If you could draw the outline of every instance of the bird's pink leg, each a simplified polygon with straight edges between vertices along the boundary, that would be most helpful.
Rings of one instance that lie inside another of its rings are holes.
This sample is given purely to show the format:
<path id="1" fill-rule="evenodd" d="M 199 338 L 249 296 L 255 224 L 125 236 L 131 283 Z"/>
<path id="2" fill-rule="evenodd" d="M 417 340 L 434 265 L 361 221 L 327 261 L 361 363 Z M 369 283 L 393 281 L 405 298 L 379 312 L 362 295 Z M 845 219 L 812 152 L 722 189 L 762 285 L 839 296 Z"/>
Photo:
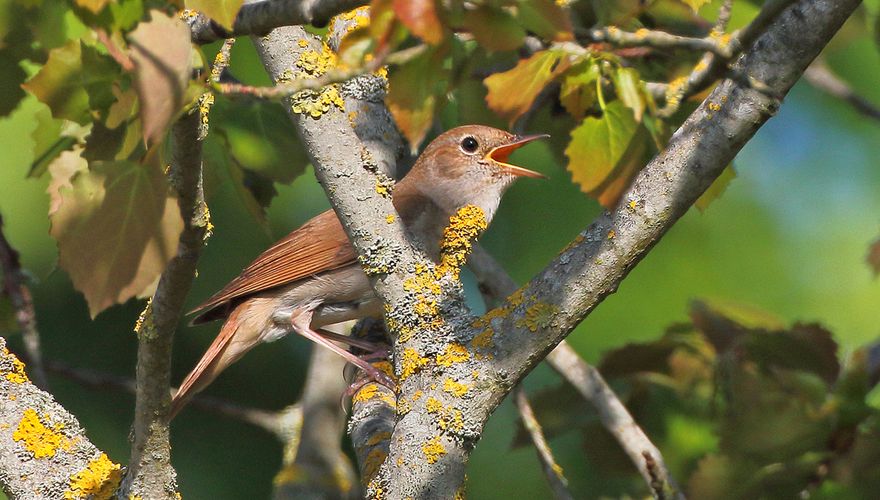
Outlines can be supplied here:
<path id="1" fill-rule="evenodd" d="M 394 381 L 384 373 L 354 354 L 340 347 L 317 332 L 311 329 L 310 325 L 313 314 L 313 310 L 300 309 L 295 309 L 291 316 L 291 323 L 293 328 L 297 333 L 310 340 L 320 345 L 329 349 L 342 357 L 349 362 L 365 371 L 370 377 L 377 382 L 392 388 L 396 387 Z"/>

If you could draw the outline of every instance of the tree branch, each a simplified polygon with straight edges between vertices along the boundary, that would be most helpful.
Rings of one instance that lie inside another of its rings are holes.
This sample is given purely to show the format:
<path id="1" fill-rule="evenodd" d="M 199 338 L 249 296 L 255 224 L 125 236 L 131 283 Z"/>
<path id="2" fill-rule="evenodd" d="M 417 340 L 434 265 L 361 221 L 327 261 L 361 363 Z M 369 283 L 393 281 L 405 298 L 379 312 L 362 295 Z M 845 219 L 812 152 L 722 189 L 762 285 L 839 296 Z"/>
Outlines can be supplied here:
<path id="1" fill-rule="evenodd" d="M 655 498 L 683 498 L 680 488 L 671 476 L 660 452 L 634 420 L 618 397 L 608 385 L 597 369 L 584 361 L 566 341 L 562 340 L 546 358 L 547 363 L 568 382 L 590 403 L 595 407 L 606 430 L 616 439 L 642 476 Z M 477 247 L 471 256 L 468 263 L 476 276 L 488 309 L 517 291 L 516 283 L 490 254 L 481 247 Z M 645 453 L 649 456 L 653 466 L 649 468 Z"/>
<path id="2" fill-rule="evenodd" d="M 9 298 L 15 312 L 16 320 L 20 328 L 28 356 L 31 360 L 31 371 L 34 383 L 38 387 L 44 390 L 48 390 L 48 382 L 43 366 L 40 344 L 40 337 L 36 322 L 36 316 L 30 291 L 26 283 L 26 278 L 21 266 L 18 253 L 7 240 L 3 231 L 3 221 L 2 214 L 0 214 L 0 268 L 3 272 L 3 291 Z"/>
<path id="3" fill-rule="evenodd" d="M 6 349 L 5 339 L 0 336 L 0 482 L 3 492 L 11 498 L 64 498 L 69 495 L 74 498 L 82 498 L 92 495 L 106 499 L 116 490 L 121 478 L 120 466 L 110 461 L 106 455 L 89 441 L 78 421 L 47 393 L 39 389 L 28 380 L 22 363 Z"/>
<path id="4" fill-rule="evenodd" d="M 562 468 L 556 463 L 549 445 L 537 420 L 523 388 L 519 385 L 514 392 L 515 402 L 523 422 L 523 426 L 527 430 L 534 445 L 545 476 L 557 500 L 568 500 L 573 498 L 568 488 L 568 483 L 562 472 Z"/>
<path id="5" fill-rule="evenodd" d="M 666 32 L 642 28 L 634 32 L 627 32 L 612 26 L 607 28 L 592 29 L 587 32 L 589 39 L 594 42 L 606 42 L 618 47 L 651 47 L 661 49 L 680 49 L 710 52 L 728 60 L 732 55 L 730 45 L 721 41 L 718 36 L 709 36 L 702 38 L 689 37 L 671 34 Z"/>
<path id="6" fill-rule="evenodd" d="M 232 31 L 227 30 L 201 13 L 186 20 L 190 26 L 192 41 L 201 45 L 222 39 L 248 35 L 263 35 L 277 27 L 312 24 L 318 26 L 325 26 L 334 15 L 368 4 L 368 0 L 264 0 L 243 5 L 235 19 Z"/>
<path id="7" fill-rule="evenodd" d="M 855 110 L 864 116 L 876 120 L 880 120 L 880 108 L 865 98 L 859 95 L 843 80 L 832 72 L 828 66 L 823 60 L 819 59 L 808 68 L 804 74 L 805 79 L 814 87 L 846 102 Z"/>
<path id="8" fill-rule="evenodd" d="M 174 498 L 177 492 L 176 475 L 170 460 L 169 423 L 167 418 L 170 401 L 171 351 L 174 332 L 183 310 L 184 300 L 190 289 L 208 227 L 207 212 L 202 189 L 202 168 L 201 143 L 198 139 L 200 121 L 198 111 L 183 115 L 173 126 L 172 135 L 171 165 L 168 174 L 170 183 L 177 196 L 184 227 L 180 237 L 177 254 L 169 263 L 160 278 L 157 289 L 140 318 L 136 330 L 138 337 L 137 383 L 133 446 L 123 490 L 125 494 L 154 499 Z"/>

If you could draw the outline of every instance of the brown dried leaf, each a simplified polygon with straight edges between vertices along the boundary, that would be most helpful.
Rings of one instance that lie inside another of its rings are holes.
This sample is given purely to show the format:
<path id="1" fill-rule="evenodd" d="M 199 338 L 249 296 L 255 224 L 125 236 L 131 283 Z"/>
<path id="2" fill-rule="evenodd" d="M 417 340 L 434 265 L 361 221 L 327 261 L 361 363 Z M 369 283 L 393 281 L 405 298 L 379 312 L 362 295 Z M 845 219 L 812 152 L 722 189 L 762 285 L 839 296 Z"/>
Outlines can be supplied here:
<path id="1" fill-rule="evenodd" d="M 190 33 L 185 23 L 174 17 L 170 17 L 158 10 L 151 10 L 151 21 L 141 23 L 130 35 L 131 57 L 135 65 L 134 85 L 139 97 L 144 137 L 146 141 L 159 142 L 163 137 L 168 125 L 182 106 L 191 69 L 190 44 Z"/>
<path id="2" fill-rule="evenodd" d="M 70 188 L 59 189 L 63 202 L 51 218 L 51 234 L 59 244 L 59 265 L 70 275 L 75 287 L 84 294 L 92 317 L 114 304 L 123 302 L 135 296 L 151 284 L 164 269 L 167 263 L 176 253 L 178 239 L 183 227 L 176 200 L 169 195 L 169 189 L 158 161 L 143 165 L 127 161 L 95 162 L 88 171 L 81 172 L 72 179 Z"/>

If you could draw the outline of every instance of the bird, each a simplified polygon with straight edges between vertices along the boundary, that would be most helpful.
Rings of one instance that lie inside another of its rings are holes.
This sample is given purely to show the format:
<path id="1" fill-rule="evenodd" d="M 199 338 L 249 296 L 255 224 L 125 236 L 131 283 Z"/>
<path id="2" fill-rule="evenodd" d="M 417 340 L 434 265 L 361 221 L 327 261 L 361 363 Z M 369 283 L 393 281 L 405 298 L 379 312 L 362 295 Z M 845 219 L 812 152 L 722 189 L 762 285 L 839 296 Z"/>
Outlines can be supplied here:
<path id="1" fill-rule="evenodd" d="M 333 342 L 358 346 L 358 340 L 320 330 L 324 326 L 354 319 L 382 316 L 382 300 L 373 292 L 368 278 L 358 262 L 356 253 L 335 213 L 328 210 L 311 219 L 265 251 L 223 288 L 189 313 L 198 315 L 191 323 L 198 324 L 221 319 L 225 320 L 217 336 L 191 372 L 186 376 L 172 400 L 169 418 L 173 418 L 195 394 L 204 389 L 224 370 L 257 345 L 278 340 L 292 331 L 338 354 L 365 372 L 373 380 L 389 383 L 389 377 L 364 360 Z M 406 176 L 394 186 L 392 202 L 410 236 L 416 238 L 429 258 L 438 262 L 443 229 L 449 224 L 450 216 L 466 205 L 479 206 L 489 224 L 506 190 L 520 177 L 545 178 L 543 174 L 507 163 L 508 157 L 513 151 L 537 139 L 550 137 L 544 134 L 522 136 L 484 125 L 465 125 L 448 130 L 429 143 Z"/>

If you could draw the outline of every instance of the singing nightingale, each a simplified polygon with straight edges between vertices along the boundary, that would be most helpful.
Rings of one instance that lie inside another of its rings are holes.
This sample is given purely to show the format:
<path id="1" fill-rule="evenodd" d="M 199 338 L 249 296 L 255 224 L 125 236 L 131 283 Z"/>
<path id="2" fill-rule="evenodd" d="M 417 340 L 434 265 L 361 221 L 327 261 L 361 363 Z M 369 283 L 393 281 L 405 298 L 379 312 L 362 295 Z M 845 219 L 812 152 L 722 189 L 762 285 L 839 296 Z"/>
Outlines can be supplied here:
<path id="1" fill-rule="evenodd" d="M 382 301 L 375 295 L 335 212 L 327 210 L 304 224 L 268 249 L 226 286 L 190 313 L 200 313 L 194 324 L 220 319 L 226 319 L 218 335 L 191 373 L 186 377 L 173 399 L 171 413 L 172 418 L 193 395 L 206 387 L 225 369 L 258 344 L 278 340 L 293 331 L 337 353 L 378 381 L 387 381 L 387 377 L 366 361 L 334 343 L 340 341 L 356 345 L 356 341 L 320 330 L 322 326 L 365 317 L 382 317 Z M 393 204 L 410 236 L 416 238 L 431 259 L 438 261 L 440 240 L 451 216 L 467 204 L 481 208 L 489 224 L 504 192 L 519 176 L 543 178 L 539 173 L 506 163 L 508 156 L 518 148 L 545 135 L 519 136 L 487 126 L 469 125 L 450 129 L 432 141 L 418 158 L 407 176 L 396 184 L 392 196 Z"/>

